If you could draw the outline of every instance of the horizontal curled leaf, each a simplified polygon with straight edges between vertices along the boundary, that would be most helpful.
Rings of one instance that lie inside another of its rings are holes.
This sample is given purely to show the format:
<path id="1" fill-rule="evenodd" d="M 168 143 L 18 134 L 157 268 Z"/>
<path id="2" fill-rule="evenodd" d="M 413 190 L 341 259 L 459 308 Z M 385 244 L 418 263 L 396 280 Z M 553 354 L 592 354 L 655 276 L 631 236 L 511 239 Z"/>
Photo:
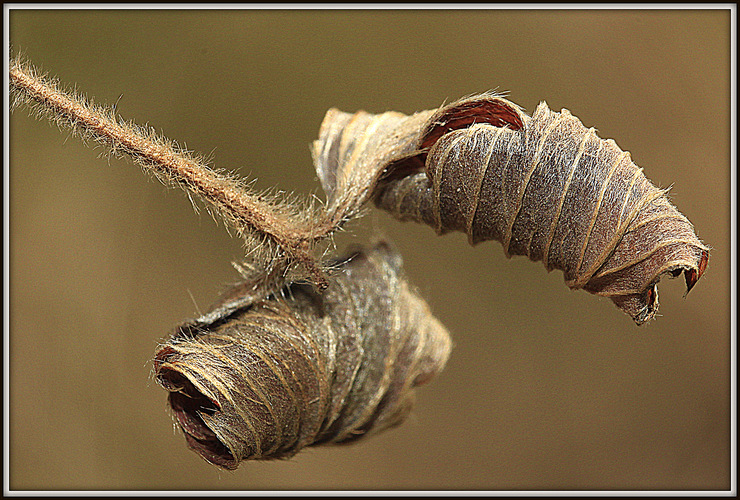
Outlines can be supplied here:
<path id="1" fill-rule="evenodd" d="M 378 144 L 389 144 L 397 137 L 396 156 L 366 146 L 361 164 L 353 160 L 359 154 L 327 156 L 316 168 L 338 171 L 343 178 L 360 177 L 351 171 L 364 168 L 364 198 L 374 197 L 376 204 L 402 220 L 413 220 L 431 225 L 440 234 L 454 230 L 466 232 L 472 245 L 492 238 L 501 242 L 507 255 L 525 255 L 536 261 L 541 259 L 548 270 L 561 269 L 569 287 L 608 297 L 639 324 L 652 319 L 658 307 L 656 283 L 665 272 L 674 277 L 684 272 L 689 291 L 704 272 L 708 259 L 708 248 L 697 238 L 690 222 L 667 201 L 666 192 L 653 186 L 615 141 L 601 139 L 566 110 L 556 113 L 542 103 L 531 118 L 507 100 L 488 94 L 464 99 L 435 111 L 420 112 L 405 121 L 399 118 L 395 129 L 341 127 L 341 121 L 352 123 L 351 114 L 328 113 L 314 151 L 322 151 L 325 144 L 371 144 L 366 135 L 382 135 L 385 139 Z M 373 124 L 372 114 L 363 120 Z"/>
<path id="2" fill-rule="evenodd" d="M 444 367 L 451 347 L 447 330 L 431 315 L 429 308 L 402 277 L 400 257 L 383 243 L 368 251 L 355 253 L 336 265 L 340 271 L 323 294 L 306 285 L 291 285 L 275 297 L 238 299 L 248 288 L 241 285 L 201 318 L 183 325 L 159 348 L 155 358 L 156 381 L 170 392 L 169 399 L 175 420 L 184 432 L 188 445 L 206 460 L 224 468 L 235 469 L 241 460 L 286 458 L 311 445 L 349 442 L 401 423 L 411 409 L 415 387 L 426 382 Z"/>

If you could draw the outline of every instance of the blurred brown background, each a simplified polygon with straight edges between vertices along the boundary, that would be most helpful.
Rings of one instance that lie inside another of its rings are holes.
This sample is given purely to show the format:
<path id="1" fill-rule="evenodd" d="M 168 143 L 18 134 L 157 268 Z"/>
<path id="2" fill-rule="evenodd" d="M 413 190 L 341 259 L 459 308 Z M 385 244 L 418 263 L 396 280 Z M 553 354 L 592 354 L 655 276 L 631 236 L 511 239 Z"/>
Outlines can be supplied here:
<path id="1" fill-rule="evenodd" d="M 521 257 L 507 260 L 498 241 L 470 247 L 461 233 L 439 237 L 429 227 L 398 223 L 375 209 L 338 239 L 339 248 L 382 234 L 393 240 L 404 254 L 407 273 L 454 335 L 455 349 L 445 372 L 418 392 L 416 411 L 404 425 L 353 446 L 308 449 L 289 461 L 245 463 L 233 474 L 217 470 L 189 451 L 166 411 L 166 394 L 152 381 L 150 360 L 158 343 L 177 323 L 209 305 L 223 285 L 238 278 L 229 262 L 240 257 L 243 248 L 204 212 L 196 215 L 183 192 L 168 190 L 128 161 L 104 158 L 65 132 L 18 109 L 10 120 L 10 488 L 24 489 L 728 489 L 730 478 L 730 10 L 460 11 L 227 11 L 11 10 L 10 43 L 40 67 L 141 124 L 147 123 L 191 149 L 213 157 L 213 164 L 258 179 L 256 187 L 321 194 L 308 149 L 327 109 L 415 112 L 475 92 L 499 88 L 529 112 L 543 99 L 555 110 L 566 108 L 605 138 L 615 138 L 658 187 L 673 185 L 672 199 L 713 250 L 707 273 L 685 300 L 683 279 L 660 285 L 661 318 L 639 329 L 609 301 L 564 286 L 562 275 Z"/>

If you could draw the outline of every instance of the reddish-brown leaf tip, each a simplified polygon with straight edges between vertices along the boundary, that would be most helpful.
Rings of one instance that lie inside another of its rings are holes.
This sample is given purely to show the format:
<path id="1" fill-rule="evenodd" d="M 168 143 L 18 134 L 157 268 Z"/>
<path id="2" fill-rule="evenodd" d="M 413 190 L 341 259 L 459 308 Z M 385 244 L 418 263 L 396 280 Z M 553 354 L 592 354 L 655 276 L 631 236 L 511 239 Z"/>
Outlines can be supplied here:
<path id="1" fill-rule="evenodd" d="M 692 269 L 685 270 L 685 278 L 687 287 L 686 294 L 688 294 L 703 274 L 708 264 L 708 257 L 709 259 L 708 251 L 703 251 L 700 261 L 696 270 Z"/>
<path id="2" fill-rule="evenodd" d="M 519 130 L 524 126 L 521 111 L 512 103 L 503 99 L 491 96 L 484 95 L 473 98 L 464 99 L 448 107 L 444 107 L 440 115 L 433 118 L 432 125 L 425 131 L 421 146 L 423 150 L 432 146 L 444 135 L 454 130 L 467 128 L 475 124 L 487 123 L 497 127 L 509 126 L 511 130 Z"/>

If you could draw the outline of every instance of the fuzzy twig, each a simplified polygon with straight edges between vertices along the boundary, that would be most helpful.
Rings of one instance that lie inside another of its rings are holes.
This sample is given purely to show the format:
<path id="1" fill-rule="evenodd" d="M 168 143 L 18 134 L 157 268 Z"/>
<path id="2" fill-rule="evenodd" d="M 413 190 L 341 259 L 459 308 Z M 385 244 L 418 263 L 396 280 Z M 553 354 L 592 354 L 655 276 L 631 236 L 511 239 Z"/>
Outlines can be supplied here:
<path id="1" fill-rule="evenodd" d="M 180 186 L 213 206 L 223 218 L 236 228 L 237 232 L 248 241 L 249 252 L 255 248 L 262 252 L 256 262 L 265 262 L 257 274 L 280 280 L 291 270 L 299 270 L 299 277 L 307 279 L 320 288 L 327 287 L 327 280 L 312 254 L 315 244 L 336 229 L 337 224 L 327 221 L 323 213 L 305 204 L 299 207 L 284 201 L 251 192 L 244 182 L 231 174 L 215 171 L 172 142 L 159 136 L 151 129 L 145 129 L 122 119 L 110 108 L 93 104 L 80 94 L 61 90 L 57 81 L 46 78 L 19 57 L 10 60 L 10 86 L 15 108 L 20 103 L 27 103 L 43 115 L 76 133 L 106 146 L 112 153 L 129 155 L 147 171 L 163 181 Z"/>

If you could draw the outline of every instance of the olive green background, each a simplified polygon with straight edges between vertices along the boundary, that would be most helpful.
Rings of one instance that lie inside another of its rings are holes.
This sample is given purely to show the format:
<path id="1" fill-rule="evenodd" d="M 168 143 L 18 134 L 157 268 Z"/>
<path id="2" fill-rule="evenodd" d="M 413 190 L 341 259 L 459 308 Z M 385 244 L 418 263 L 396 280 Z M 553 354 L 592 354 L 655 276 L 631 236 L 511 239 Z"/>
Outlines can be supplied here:
<path id="1" fill-rule="evenodd" d="M 219 471 L 188 450 L 166 411 L 166 393 L 152 381 L 150 361 L 158 342 L 178 323 L 208 306 L 224 284 L 238 277 L 230 262 L 242 256 L 242 246 L 205 212 L 195 213 L 183 192 L 167 189 L 127 160 L 108 159 L 65 131 L 18 110 L 10 117 L 10 489 L 488 489 L 728 489 L 730 485 L 730 11 L 432 10 L 426 11 L 10 10 L 10 42 L 33 62 L 101 103 L 116 104 L 120 113 L 212 158 L 212 164 L 257 179 L 256 187 L 322 196 L 308 150 L 327 109 L 415 112 L 476 92 L 499 88 L 530 113 L 542 99 L 557 111 L 565 107 L 605 138 L 614 138 L 658 187 L 673 185 L 671 198 L 713 250 L 707 273 L 685 300 L 683 280 L 662 280 L 660 318 L 639 329 L 608 300 L 566 288 L 562 276 L 524 258 L 506 259 L 498 241 L 470 247 L 461 233 L 438 237 L 429 227 L 400 223 L 374 209 L 337 238 L 338 249 L 382 235 L 394 241 L 404 256 L 407 274 L 452 334 L 456 345 L 445 372 L 418 392 L 417 407 L 406 424 L 352 446 L 310 448 L 288 461 L 243 463 L 236 472 Z"/>

